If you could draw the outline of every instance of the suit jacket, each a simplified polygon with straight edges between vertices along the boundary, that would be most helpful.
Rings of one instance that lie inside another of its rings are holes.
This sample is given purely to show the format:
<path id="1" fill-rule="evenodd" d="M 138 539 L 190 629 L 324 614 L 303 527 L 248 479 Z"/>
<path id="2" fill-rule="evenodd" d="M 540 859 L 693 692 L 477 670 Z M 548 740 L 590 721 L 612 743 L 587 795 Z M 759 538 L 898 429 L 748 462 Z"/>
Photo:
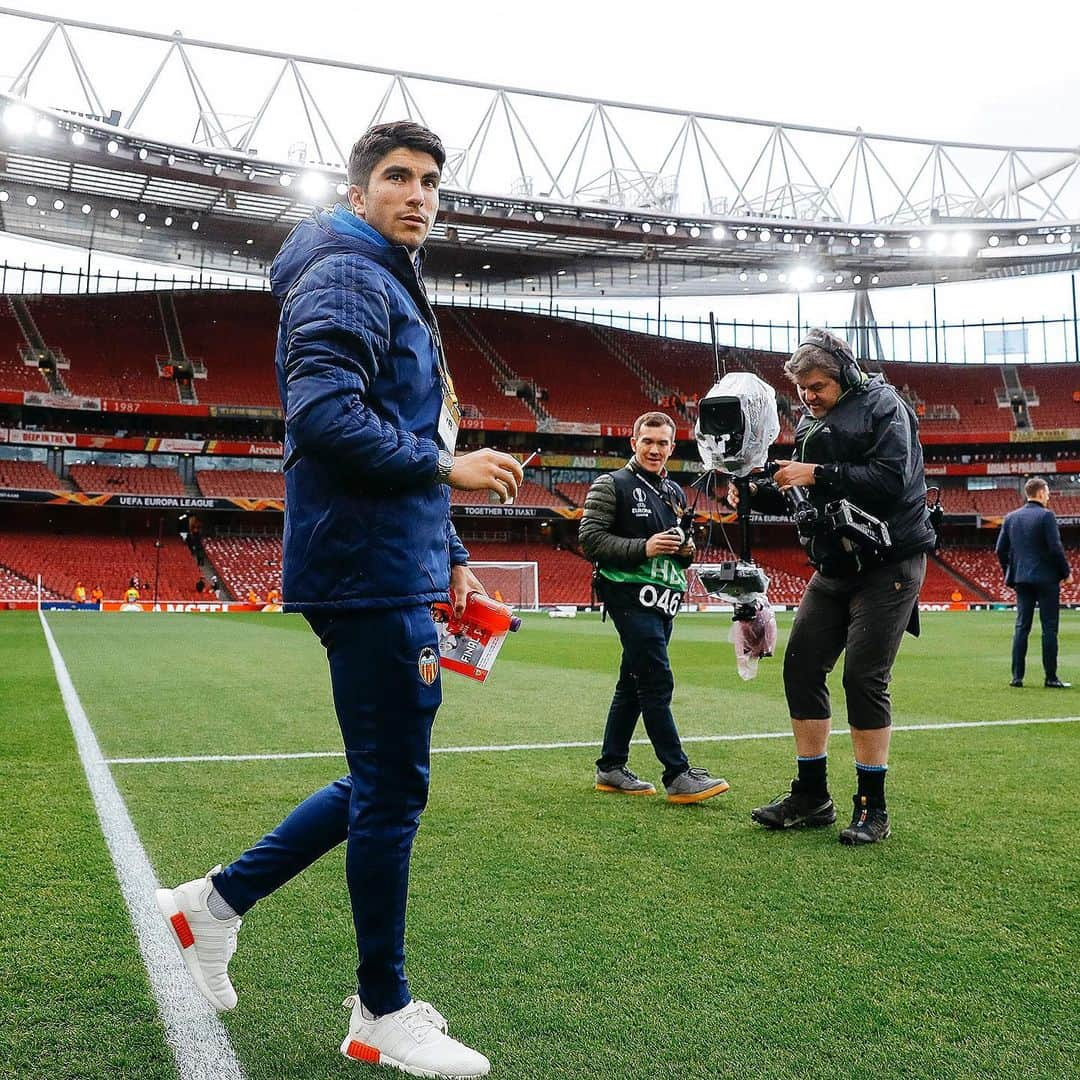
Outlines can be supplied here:
<path id="1" fill-rule="evenodd" d="M 1034 500 L 1028 500 L 1024 506 L 1008 514 L 1004 521 L 996 545 L 996 554 L 1005 574 L 1006 584 L 1010 586 L 1056 584 L 1069 577 L 1070 567 L 1060 537 L 1058 525 L 1054 513 Z"/>

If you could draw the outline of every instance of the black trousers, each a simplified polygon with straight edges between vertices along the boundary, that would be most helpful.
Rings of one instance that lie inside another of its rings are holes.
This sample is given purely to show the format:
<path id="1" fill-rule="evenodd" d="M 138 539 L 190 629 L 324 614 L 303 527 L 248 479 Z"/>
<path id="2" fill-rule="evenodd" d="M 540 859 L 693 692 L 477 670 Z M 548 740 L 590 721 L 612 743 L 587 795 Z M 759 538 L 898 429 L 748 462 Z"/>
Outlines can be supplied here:
<path id="1" fill-rule="evenodd" d="M 623 650 L 619 676 L 606 723 L 602 750 L 596 766 L 604 771 L 623 766 L 628 762 L 631 739 L 639 717 L 643 717 L 645 728 L 657 757 L 664 767 L 663 783 L 668 784 L 690 766 L 683 750 L 670 707 L 674 686 L 667 648 L 674 621 L 658 610 L 631 606 L 609 606 L 607 610 L 619 634 Z"/>
<path id="2" fill-rule="evenodd" d="M 1044 584 L 1016 584 L 1017 613 L 1012 644 L 1012 679 L 1019 681 L 1024 679 L 1028 638 L 1033 625 L 1034 611 L 1037 604 L 1039 612 L 1042 642 L 1042 661 L 1046 680 L 1057 679 L 1057 673 L 1060 584 L 1056 582 Z"/>
<path id="3" fill-rule="evenodd" d="M 869 730 L 891 725 L 891 704 L 888 690 L 893 664 L 926 573 L 926 555 L 921 553 L 898 562 L 886 564 L 850 578 L 831 578 L 815 572 L 798 608 L 784 657 L 784 685 L 790 716 L 795 719 L 825 719 L 832 716 L 827 679 L 842 651 L 845 655 L 843 681 L 850 727 Z"/>

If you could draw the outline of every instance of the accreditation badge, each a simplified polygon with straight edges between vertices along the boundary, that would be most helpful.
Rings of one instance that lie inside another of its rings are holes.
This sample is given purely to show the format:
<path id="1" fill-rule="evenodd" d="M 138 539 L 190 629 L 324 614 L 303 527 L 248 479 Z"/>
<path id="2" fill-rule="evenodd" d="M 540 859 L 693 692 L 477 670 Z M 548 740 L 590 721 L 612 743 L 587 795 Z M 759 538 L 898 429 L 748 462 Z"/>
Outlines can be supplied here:
<path id="1" fill-rule="evenodd" d="M 438 424 L 438 434 L 445 448 L 452 454 L 455 450 L 457 437 L 460 425 L 461 413 L 456 397 L 453 393 L 444 391 Z"/>

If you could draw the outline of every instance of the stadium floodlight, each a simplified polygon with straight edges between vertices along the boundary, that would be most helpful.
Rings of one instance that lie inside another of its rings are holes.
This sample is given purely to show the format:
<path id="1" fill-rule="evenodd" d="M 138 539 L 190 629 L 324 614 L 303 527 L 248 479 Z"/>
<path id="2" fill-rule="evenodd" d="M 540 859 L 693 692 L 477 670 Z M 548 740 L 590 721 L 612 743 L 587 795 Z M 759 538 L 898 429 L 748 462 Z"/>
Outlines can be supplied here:
<path id="1" fill-rule="evenodd" d="M 173 224 L 173 220 L 172 216 L 167 216 L 164 220 L 164 224 L 167 228 Z"/>
<path id="2" fill-rule="evenodd" d="M 92 211 L 92 206 L 89 204 L 83 204 L 80 211 L 85 215 L 89 215 Z"/>
<path id="3" fill-rule="evenodd" d="M 788 275 L 790 284 L 797 290 L 809 288 L 813 283 L 815 275 L 813 269 L 804 266 L 800 266 L 793 269 Z"/>
<path id="4" fill-rule="evenodd" d="M 65 205 L 63 200 L 59 199 L 55 199 L 53 203 L 53 209 L 59 211 L 63 210 Z"/>
<path id="5" fill-rule="evenodd" d="M 109 216 L 112 220 L 118 218 L 120 213 L 118 209 L 114 207 L 109 210 Z"/>
<path id="6" fill-rule="evenodd" d="M 782 284 L 787 284 L 787 276 L 786 272 L 779 272 L 777 280 Z"/>
<path id="7" fill-rule="evenodd" d="M 337 195 L 341 196 L 345 196 L 348 191 L 348 185 L 344 183 L 339 183 L 336 187 L 336 191 Z"/>
<path id="8" fill-rule="evenodd" d="M 176 159 L 175 154 L 170 153 L 167 158 L 167 165 L 171 166 L 175 165 Z"/>
<path id="9" fill-rule="evenodd" d="M 0 190 L 0 202 L 7 202 L 9 198 L 9 193 L 5 190 Z"/>
<path id="10" fill-rule="evenodd" d="M 482 265 L 482 270 L 486 271 L 490 271 L 492 267 L 490 263 L 487 263 Z"/>
<path id="11" fill-rule="evenodd" d="M 955 253 L 959 255 L 967 255 L 972 247 L 972 239 L 970 235 L 966 233 L 956 233 L 952 239 L 952 248 Z"/>
<path id="12" fill-rule="evenodd" d="M 744 242 L 747 238 L 748 234 L 746 229 L 739 228 L 736 232 L 736 239 Z"/>
<path id="13" fill-rule="evenodd" d="M 109 140 L 106 145 L 107 153 L 113 154 L 117 153 L 119 147 L 119 143 L 115 140 Z"/>
<path id="14" fill-rule="evenodd" d="M 1066 244 L 1071 243 L 1072 239 L 1070 232 L 1066 231 L 1061 233 L 1060 238 L 1061 243 Z"/>
<path id="15" fill-rule="evenodd" d="M 825 280 L 824 274 L 818 273 L 815 278 L 816 284 L 823 284 Z"/>
<path id="16" fill-rule="evenodd" d="M 856 247 L 860 245 L 861 241 L 860 237 L 856 236 L 852 236 L 850 239 L 851 246 Z"/>
<path id="17" fill-rule="evenodd" d="M 726 235 L 724 227 L 719 224 L 712 229 L 711 235 L 714 240 L 722 240 Z"/>
<path id="18" fill-rule="evenodd" d="M 145 222 L 146 218 L 145 212 L 140 212 L 137 216 L 137 222 L 141 223 Z"/>
<path id="19" fill-rule="evenodd" d="M 812 244 L 814 241 L 814 236 L 810 233 L 806 233 L 804 237 L 804 243 L 808 244 Z"/>
<path id="20" fill-rule="evenodd" d="M 793 238 L 791 233 L 784 233 L 782 239 L 785 244 L 789 244 L 792 242 Z"/>
<path id="21" fill-rule="evenodd" d="M 764 283 L 768 281 L 768 272 L 762 271 L 758 273 L 757 280 L 758 278 L 759 283 Z"/>
<path id="22" fill-rule="evenodd" d="M 456 272 L 455 271 L 454 276 L 455 279 L 459 279 L 463 277 L 463 273 L 461 272 Z"/>
<path id="23" fill-rule="evenodd" d="M 85 134 L 80 130 L 76 130 L 71 133 L 70 140 L 73 145 L 78 146 L 82 146 L 85 142 Z"/>
<path id="24" fill-rule="evenodd" d="M 871 284 L 874 285 L 878 284 L 880 279 L 878 275 L 873 275 L 871 278 Z"/>
<path id="25" fill-rule="evenodd" d="M 834 284 L 842 284 L 844 278 L 842 273 L 837 273 L 834 278 Z"/>
<path id="26" fill-rule="evenodd" d="M 533 215 L 534 219 L 538 222 L 543 222 L 545 218 L 545 215 L 543 211 L 539 209 L 535 210 Z"/>
<path id="27" fill-rule="evenodd" d="M 54 126 L 52 121 L 47 118 L 43 117 L 36 122 L 35 131 L 38 136 L 42 138 L 47 138 L 51 136 Z"/>
<path id="28" fill-rule="evenodd" d="M 566 275 L 567 271 L 565 269 L 561 269 L 557 271 L 557 276 L 562 276 Z"/>
<path id="29" fill-rule="evenodd" d="M 214 164 L 213 169 L 213 175 L 220 176 L 223 170 L 223 165 L 219 162 Z"/>
<path id="30" fill-rule="evenodd" d="M 1056 242 L 1056 236 L 1052 233 L 1048 233 L 1045 237 L 1045 242 L 1048 244 L 1052 244 Z"/>
<path id="31" fill-rule="evenodd" d="M 289 173 L 283 173 L 279 175 L 278 181 L 281 186 L 287 188 L 291 186 L 293 178 Z"/>
<path id="32" fill-rule="evenodd" d="M 879 234 L 874 238 L 873 242 L 873 246 L 878 249 L 882 248 L 885 243 L 885 237 Z"/>
<path id="33" fill-rule="evenodd" d="M 646 234 L 651 232 L 652 225 L 648 222 L 642 222 L 640 226 L 642 232 Z"/>
<path id="34" fill-rule="evenodd" d="M 238 256 L 240 252 L 239 251 L 238 249 L 234 249 L 232 252 L 233 257 L 234 256 Z"/>
<path id="35" fill-rule="evenodd" d="M 1028 242 L 1028 238 L 1026 234 L 1020 234 L 1017 238 L 1017 244 L 1020 246 L 1025 246 Z"/>
<path id="36" fill-rule="evenodd" d="M 911 249 L 919 249 L 922 243 L 921 238 L 917 236 L 910 237 L 908 242 Z"/>
<path id="37" fill-rule="evenodd" d="M 941 233 L 933 233 L 928 242 L 928 249 L 934 253 L 941 253 L 945 248 L 947 244 L 947 239 L 945 235 Z"/>
<path id="38" fill-rule="evenodd" d="M 771 239 L 771 232 L 767 229 L 762 229 L 759 234 L 759 239 L 763 242 L 769 242 Z"/>
<path id="39" fill-rule="evenodd" d="M 670 237 L 675 235 L 676 231 L 676 226 L 670 223 L 665 226 L 665 234 Z"/>
<path id="40" fill-rule="evenodd" d="M 138 156 L 139 160 L 144 161 L 148 160 L 149 153 L 147 149 L 144 147 L 138 151 Z"/>
<path id="41" fill-rule="evenodd" d="M 34 112 L 28 107 L 22 104 L 14 104 L 7 107 L 3 117 L 5 126 L 16 135 L 27 134 L 33 129 L 35 118 Z"/>
<path id="42" fill-rule="evenodd" d="M 325 177 L 318 172 L 308 171 L 301 176 L 300 187 L 304 196 L 313 201 L 321 200 L 326 193 L 327 185 Z"/>
<path id="43" fill-rule="evenodd" d="M 987 242 L 990 247 L 997 247 L 1000 242 L 1000 238 L 995 234 L 991 234 L 988 238 Z"/>
<path id="44" fill-rule="evenodd" d="M 689 231 L 690 237 L 695 239 L 699 238 L 701 234 L 701 229 L 697 226 L 692 226 Z"/>
<path id="45" fill-rule="evenodd" d="M 249 245 L 253 245 L 254 241 L 250 238 L 246 240 L 246 244 Z"/>
<path id="46" fill-rule="evenodd" d="M 194 220 L 191 224 L 192 231 L 197 231 L 200 226 L 199 220 Z"/>
<path id="47" fill-rule="evenodd" d="M 852 279 L 853 284 L 857 285 L 861 284 L 862 280 L 862 276 L 858 274 L 855 274 Z"/>
<path id="48" fill-rule="evenodd" d="M 31 194 L 26 197 L 26 205 L 32 207 L 36 206 L 38 201 L 36 196 Z"/>
<path id="49" fill-rule="evenodd" d="M 742 282 L 746 282 L 748 279 L 748 275 L 745 271 L 741 271 L 739 275 L 739 280 Z"/>

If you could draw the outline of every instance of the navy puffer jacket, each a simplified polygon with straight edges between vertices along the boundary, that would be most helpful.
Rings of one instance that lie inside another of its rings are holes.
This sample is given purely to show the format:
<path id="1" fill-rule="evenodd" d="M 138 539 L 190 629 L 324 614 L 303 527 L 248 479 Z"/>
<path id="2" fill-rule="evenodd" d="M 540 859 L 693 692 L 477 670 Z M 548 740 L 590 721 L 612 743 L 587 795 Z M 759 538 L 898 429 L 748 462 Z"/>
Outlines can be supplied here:
<path id="1" fill-rule="evenodd" d="M 388 245 L 365 226 L 343 233 L 334 229 L 330 213 L 319 211 L 293 229 L 271 267 L 271 290 L 282 305 L 276 355 L 277 380 L 286 422 L 285 451 L 286 508 L 283 547 L 283 595 L 286 611 L 409 606 L 446 599 L 451 564 L 464 564 L 469 557 L 450 524 L 448 487 L 437 483 L 437 424 L 442 398 L 435 317 L 406 247 Z"/>

